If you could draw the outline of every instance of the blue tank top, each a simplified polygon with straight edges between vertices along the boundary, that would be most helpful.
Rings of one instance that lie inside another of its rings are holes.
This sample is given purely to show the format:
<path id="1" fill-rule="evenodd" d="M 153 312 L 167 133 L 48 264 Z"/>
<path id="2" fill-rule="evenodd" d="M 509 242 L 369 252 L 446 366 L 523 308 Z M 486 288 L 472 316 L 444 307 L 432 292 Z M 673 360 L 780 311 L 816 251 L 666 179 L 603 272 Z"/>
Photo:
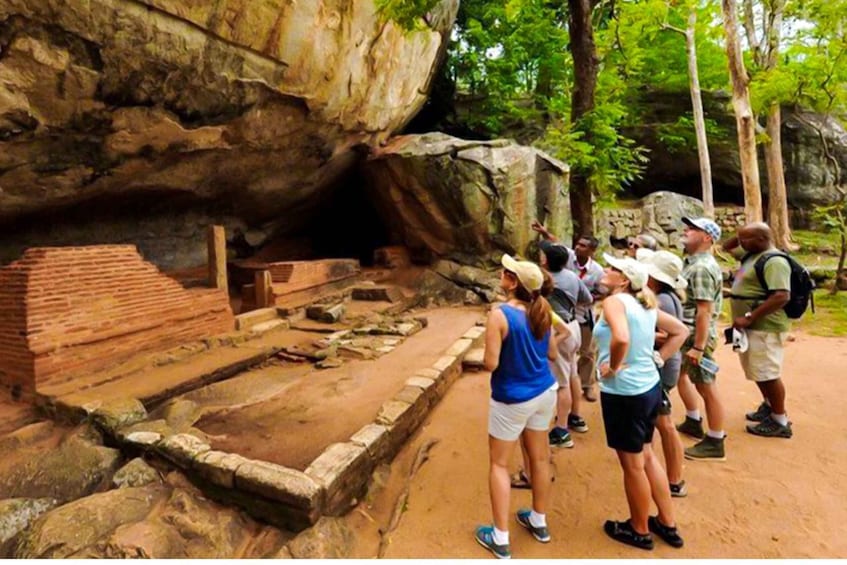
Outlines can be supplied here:
<path id="1" fill-rule="evenodd" d="M 491 375 L 492 398 L 496 401 L 508 404 L 513 404 L 531 400 L 553 386 L 556 381 L 550 369 L 547 357 L 551 333 L 549 330 L 539 341 L 532 334 L 526 312 L 504 303 L 500 308 L 506 318 L 508 325 L 508 333 L 502 344 L 498 366 Z"/>
<path id="2" fill-rule="evenodd" d="M 601 391 L 624 396 L 632 396 L 644 393 L 652 389 L 660 380 L 659 373 L 653 358 L 656 322 L 658 313 L 656 309 L 648 310 L 643 307 L 634 296 L 626 293 L 620 293 L 613 295 L 624 304 L 629 333 L 629 347 L 623 363 L 627 366 L 613 378 L 598 379 Z M 603 316 L 592 331 L 598 346 L 598 366 L 609 362 L 610 356 L 611 330 Z"/>

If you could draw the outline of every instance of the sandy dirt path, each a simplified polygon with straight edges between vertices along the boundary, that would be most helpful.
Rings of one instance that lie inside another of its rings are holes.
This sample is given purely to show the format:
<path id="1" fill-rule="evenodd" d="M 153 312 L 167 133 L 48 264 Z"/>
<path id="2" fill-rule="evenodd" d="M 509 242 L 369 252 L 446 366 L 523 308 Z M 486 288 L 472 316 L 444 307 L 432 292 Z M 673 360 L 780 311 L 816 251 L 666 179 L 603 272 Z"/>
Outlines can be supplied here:
<path id="1" fill-rule="evenodd" d="M 552 511 L 547 515 L 553 542 L 542 546 L 516 524 L 511 525 L 512 554 L 516 558 L 632 558 L 655 557 L 696 558 L 847 557 L 847 539 L 843 534 L 847 516 L 847 439 L 844 432 L 844 400 L 847 396 L 847 381 L 842 377 L 847 360 L 847 340 L 799 335 L 788 347 L 785 373 L 790 414 L 795 434 L 791 440 L 757 438 L 745 432 L 744 413 L 759 403 L 756 386 L 744 380 L 736 355 L 723 346 L 717 356 L 722 367 L 720 382 L 727 409 L 728 459 L 725 463 L 686 462 L 685 477 L 689 485 L 689 497 L 675 500 L 678 521 L 687 546 L 677 551 L 657 540 L 656 550 L 649 552 L 623 546 L 607 538 L 601 528 L 605 519 L 625 519 L 627 511 L 620 470 L 613 451 L 606 447 L 598 403 L 585 403 L 583 412 L 591 431 L 577 436 L 575 449 L 556 450 Z M 390 535 L 386 558 L 486 558 L 491 556 L 471 538 L 475 525 L 490 522 L 487 482 L 486 418 L 489 387 L 486 373 L 474 373 L 463 376 L 435 409 L 422 429 L 396 458 L 382 487 L 348 516 L 357 536 L 356 557 L 374 557 L 379 544 L 378 527 L 385 527 L 420 445 L 432 439 L 439 440 L 410 484 L 410 496 L 398 528 Z M 529 491 L 512 491 L 512 510 L 529 504 Z M 680 421 L 681 401 L 675 396 L 674 418 Z"/>

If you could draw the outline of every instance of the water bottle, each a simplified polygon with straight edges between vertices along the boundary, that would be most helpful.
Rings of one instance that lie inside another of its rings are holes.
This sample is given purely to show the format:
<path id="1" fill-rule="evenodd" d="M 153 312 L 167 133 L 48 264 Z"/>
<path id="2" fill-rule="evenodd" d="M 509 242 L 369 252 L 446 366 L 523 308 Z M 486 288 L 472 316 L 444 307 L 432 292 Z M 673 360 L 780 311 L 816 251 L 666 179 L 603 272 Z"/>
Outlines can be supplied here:
<path id="1" fill-rule="evenodd" d="M 716 375 L 719 370 L 719 365 L 713 360 L 704 356 L 699 360 L 699 367 L 704 371 L 712 375 Z"/>

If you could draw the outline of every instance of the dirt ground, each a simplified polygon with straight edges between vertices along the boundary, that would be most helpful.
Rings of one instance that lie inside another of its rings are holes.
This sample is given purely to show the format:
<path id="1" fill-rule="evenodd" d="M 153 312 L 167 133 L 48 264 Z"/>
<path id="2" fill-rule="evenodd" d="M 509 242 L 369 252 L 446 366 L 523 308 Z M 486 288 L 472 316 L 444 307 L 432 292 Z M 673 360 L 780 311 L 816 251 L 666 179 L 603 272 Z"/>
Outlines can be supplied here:
<path id="1" fill-rule="evenodd" d="M 760 400 L 754 385 L 745 381 L 736 356 L 725 346 L 716 355 L 722 367 L 719 381 L 727 409 L 727 462 L 686 462 L 684 474 L 689 486 L 689 497 L 674 500 L 678 523 L 687 545 L 678 551 L 658 541 L 653 552 L 626 547 L 607 538 L 601 528 L 605 519 L 625 519 L 627 510 L 621 475 L 614 452 L 605 446 L 599 403 L 584 403 L 583 415 L 591 428 L 587 434 L 576 434 L 576 448 L 554 451 L 556 481 L 548 521 L 553 541 L 541 545 L 515 523 L 510 527 L 512 552 L 515 558 L 834 558 L 847 556 L 847 539 L 842 535 L 847 518 L 847 438 L 844 433 L 843 399 L 847 397 L 847 382 L 842 376 L 847 357 L 847 340 L 797 335 L 787 350 L 785 372 L 789 414 L 795 430 L 791 440 L 758 438 L 745 432 L 745 411 L 755 408 Z M 492 556 L 472 539 L 475 526 L 491 521 L 487 482 L 487 424 L 488 374 L 473 373 L 463 376 L 440 403 L 420 431 L 394 461 L 382 484 L 347 517 L 356 531 L 355 558 L 377 556 L 380 537 L 378 528 L 386 528 L 400 492 L 408 485 L 410 494 L 398 526 L 389 536 L 385 558 L 487 558 Z M 421 446 L 434 439 L 439 442 L 430 450 L 430 457 L 409 482 L 409 470 Z M 530 492 L 512 490 L 512 510 L 530 503 Z M 681 420 L 681 401 L 675 396 L 674 419 Z"/>

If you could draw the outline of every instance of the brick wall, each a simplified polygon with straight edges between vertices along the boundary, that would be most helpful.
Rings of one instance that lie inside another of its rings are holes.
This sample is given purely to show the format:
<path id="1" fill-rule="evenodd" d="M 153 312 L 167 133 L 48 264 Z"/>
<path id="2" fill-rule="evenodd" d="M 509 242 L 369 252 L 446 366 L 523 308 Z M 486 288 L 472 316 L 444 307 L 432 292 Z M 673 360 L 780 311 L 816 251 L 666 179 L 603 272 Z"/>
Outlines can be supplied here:
<path id="1" fill-rule="evenodd" d="M 0 383 L 6 386 L 21 385 L 25 391 L 35 391 L 40 384 L 54 380 L 65 380 L 84 373 L 106 368 L 137 353 L 172 347 L 181 343 L 229 331 L 234 328 L 234 320 L 227 295 L 216 289 L 185 289 L 176 281 L 160 273 L 155 266 L 144 261 L 133 245 L 104 245 L 100 246 L 28 249 L 22 258 L 0 270 Z"/>

